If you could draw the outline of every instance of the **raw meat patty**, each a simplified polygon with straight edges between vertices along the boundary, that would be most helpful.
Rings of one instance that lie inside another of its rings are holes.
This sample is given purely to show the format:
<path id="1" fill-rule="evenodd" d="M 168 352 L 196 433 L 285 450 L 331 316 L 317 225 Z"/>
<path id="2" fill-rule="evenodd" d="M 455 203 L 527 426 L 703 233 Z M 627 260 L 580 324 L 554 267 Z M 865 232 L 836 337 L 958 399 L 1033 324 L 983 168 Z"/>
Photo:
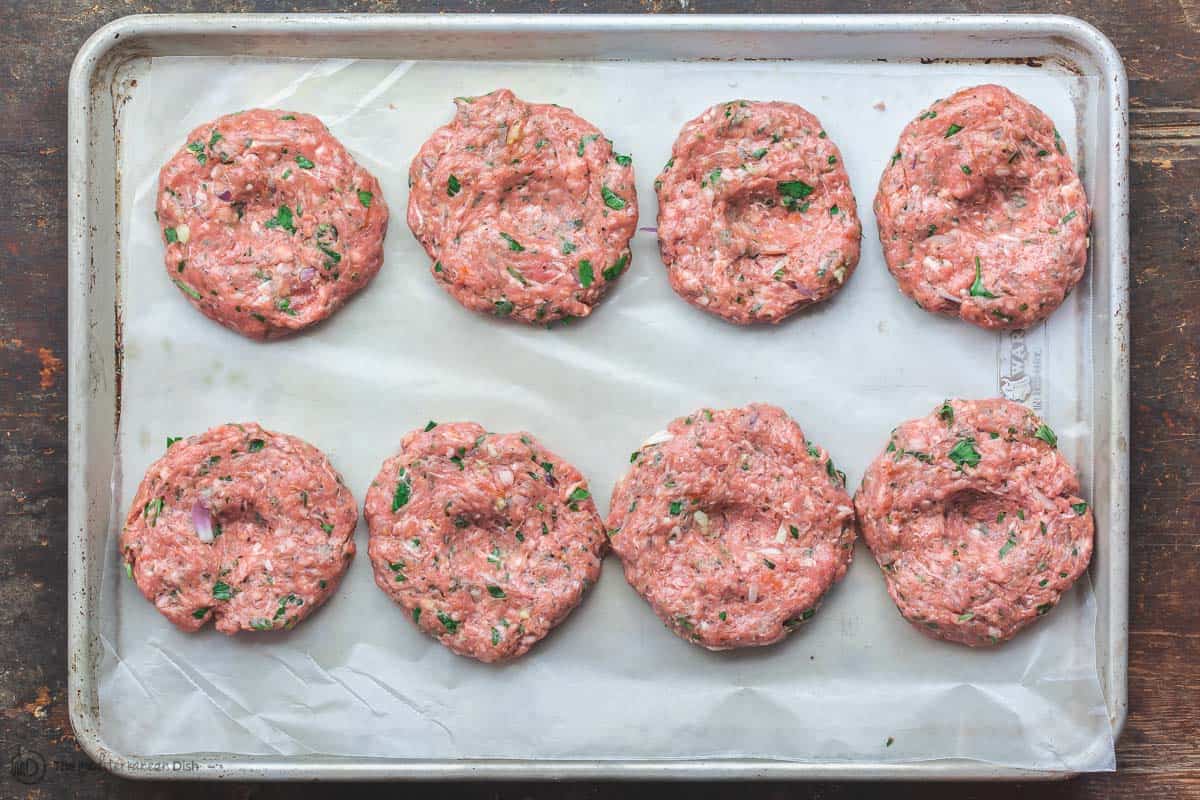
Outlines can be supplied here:
<path id="1" fill-rule="evenodd" d="M 1057 449 L 1056 435 L 1031 410 L 1010 400 L 949 400 L 928 416 L 907 422 L 894 431 L 887 448 L 869 467 L 854 500 L 863 535 L 884 573 L 891 596 L 906 619 L 929 636 L 974 646 L 1004 641 L 1052 608 L 1088 566 L 1093 544 L 1093 514 L 1080 494 L 1074 470 Z"/>
<path id="2" fill-rule="evenodd" d="M 738 324 L 778 322 L 802 308 L 829 298 L 846 282 L 859 261 L 861 231 L 855 201 L 839 151 L 813 115 L 798 105 L 782 102 L 753 102 L 741 100 L 715 105 L 683 127 L 673 147 L 672 156 L 656 183 L 659 202 L 658 231 L 661 252 L 673 289 L 691 304 Z"/>
<path id="3" fill-rule="evenodd" d="M 905 128 L 889 165 L 883 172 L 874 206 L 885 258 L 902 291 L 926 310 L 956 316 L 985 328 L 1025 328 L 1049 316 L 1084 275 L 1091 215 L 1084 190 L 1054 124 L 1042 111 L 1002 86 L 986 85 L 964 89 L 932 105 Z"/>
<path id="4" fill-rule="evenodd" d="M 360 166 L 316 116 L 294 112 L 258 109 L 223 116 L 190 132 L 187 142 L 160 171 L 157 215 L 166 243 L 166 269 L 171 280 L 204 315 L 250 338 L 264 339 L 288 335 L 327 318 L 381 269 L 388 214 L 378 181 Z"/>
<path id="5" fill-rule="evenodd" d="M 457 114 L 452 122 L 438 129 L 415 156 L 410 169 L 408 224 L 431 258 L 433 277 L 460 303 L 469 309 L 541 325 L 566 317 L 586 317 L 630 261 L 629 241 L 637 225 L 637 199 L 630 156 L 619 154 L 597 128 L 569 110 L 555 105 L 526 103 L 504 88 L 476 98 L 456 98 Z"/>
<path id="6" fill-rule="evenodd" d="M 355 500 L 323 453 L 302 440 L 249 423 L 221 425 L 197 436 L 168 441 L 167 453 L 151 465 L 137 491 L 120 538 L 122 559 L 143 595 L 178 628 L 191 633 L 212 619 L 221 633 L 291 628 L 310 614 L 333 593 L 356 552 L 353 537 L 358 515 Z"/>
<path id="7" fill-rule="evenodd" d="M 472 422 L 428 426 L 404 436 L 399 454 L 387 460 L 368 491 L 364 511 L 370 531 L 369 552 L 377 585 L 406 610 L 415 624 L 456 653 L 489 662 L 515 658 L 525 653 L 568 615 L 599 576 L 607 540 L 602 523 L 581 473 L 526 433 L 492 434 Z"/>
<path id="8" fill-rule="evenodd" d="M 806 441 L 800 427 L 781 409 L 764 403 L 719 412 L 705 409 L 672 422 L 666 431 L 651 437 L 632 457 L 633 466 L 614 488 L 608 522 L 613 549 L 624 563 L 625 577 L 676 635 L 712 650 L 775 643 L 813 616 L 825 592 L 844 575 L 852 558 L 855 527 L 851 501 L 844 488 L 845 478 L 824 450 Z"/>

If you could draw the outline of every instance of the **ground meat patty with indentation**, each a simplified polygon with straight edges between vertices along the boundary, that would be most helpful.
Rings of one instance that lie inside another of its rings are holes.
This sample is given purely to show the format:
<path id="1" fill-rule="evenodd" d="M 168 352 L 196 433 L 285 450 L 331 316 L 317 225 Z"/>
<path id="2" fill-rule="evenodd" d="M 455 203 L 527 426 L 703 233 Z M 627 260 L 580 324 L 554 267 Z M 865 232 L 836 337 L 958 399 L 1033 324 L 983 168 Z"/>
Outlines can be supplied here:
<path id="1" fill-rule="evenodd" d="M 195 436 L 168 441 L 167 452 L 150 466 L 133 500 L 119 541 L 124 564 L 144 596 L 178 628 L 191 633 L 213 619 L 217 630 L 230 635 L 239 631 L 291 628 L 315 610 L 333 593 L 356 552 L 353 537 L 358 515 L 355 500 L 323 453 L 300 439 L 249 424 L 225 424 Z"/>
<path id="2" fill-rule="evenodd" d="M 406 610 L 415 624 L 454 652 L 486 662 L 512 659 L 525 653 L 568 615 L 599 576 L 607 537 L 582 474 L 526 433 L 494 434 L 473 423 L 433 424 L 403 437 L 400 454 L 388 459 L 368 490 L 364 511 L 370 532 L 369 552 L 377 585 Z"/>
<path id="3" fill-rule="evenodd" d="M 299 331 L 328 317 L 379 272 L 389 213 L 377 180 L 360 166 L 317 117 L 296 112 L 257 109 L 223 116 L 190 132 L 187 142 L 160 171 L 157 216 L 166 244 L 165 263 L 170 280 L 208 317 L 244 335 L 256 339 L 275 338 Z"/>
<path id="4" fill-rule="evenodd" d="M 854 500 L 862 533 L 884 573 L 888 590 L 903 616 L 928 636 L 975 646 L 1003 641 L 1052 608 L 1088 566 L 1093 544 L 1093 514 L 1082 498 L 1074 470 L 1058 450 L 1056 434 L 1027 407 L 1004 399 L 948 401 L 926 417 L 906 422 L 894 431 L 886 449 L 869 467 Z"/>
<path id="5" fill-rule="evenodd" d="M 1042 111 L 1002 86 L 986 85 L 961 90 L 934 104 L 906 127 L 882 176 L 874 206 L 886 261 L 901 290 L 926 310 L 956 316 L 985 328 L 1025 328 L 1049 316 L 1084 275 L 1091 215 L 1084 190 L 1056 127 Z"/>
<path id="6" fill-rule="evenodd" d="M 453 121 L 437 130 L 416 155 L 410 169 L 408 224 L 433 261 L 433 276 L 463 307 L 532 324 L 549 323 L 565 317 L 586 317 L 615 279 L 630 266 L 629 243 L 637 224 L 637 199 L 630 156 L 617 153 L 599 129 L 567 109 L 555 105 L 526 103 L 504 89 L 477 98 L 456 98 L 457 113 Z"/>
<path id="7" fill-rule="evenodd" d="M 706 408 L 672 422 L 667 430 L 653 436 L 632 455 L 633 466 L 614 488 L 608 522 L 613 548 L 624 564 L 626 578 L 675 634 L 711 650 L 775 643 L 813 616 L 825 592 L 844 575 L 852 558 L 855 527 L 851 501 L 844 488 L 845 478 L 824 450 L 806 440 L 799 426 L 781 409 L 764 403 L 718 412 Z"/>
<path id="8" fill-rule="evenodd" d="M 780 321 L 800 309 L 829 298 L 846 282 L 859 261 L 861 232 L 854 196 L 839 152 L 815 116 L 794 103 L 739 101 L 716 105 L 685 125 L 674 144 L 671 157 L 656 183 L 659 202 L 658 231 L 661 252 L 673 289 L 691 304 L 738 324 Z"/>

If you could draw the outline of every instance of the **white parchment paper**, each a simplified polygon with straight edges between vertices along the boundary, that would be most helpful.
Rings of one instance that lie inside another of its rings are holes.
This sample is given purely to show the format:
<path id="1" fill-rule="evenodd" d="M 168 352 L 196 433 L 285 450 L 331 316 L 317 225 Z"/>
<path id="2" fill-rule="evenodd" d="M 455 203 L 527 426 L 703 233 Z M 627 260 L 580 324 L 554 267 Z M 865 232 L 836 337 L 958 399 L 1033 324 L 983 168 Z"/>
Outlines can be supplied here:
<path id="1" fill-rule="evenodd" d="M 102 736 L 117 750 L 141 756 L 201 752 L 413 758 L 608 759 L 747 757 L 805 761 L 971 759 L 1018 767 L 1081 770 L 1114 768 L 1113 742 L 1097 675 L 1094 597 L 1085 578 L 1046 619 L 1001 648 L 978 651 L 926 639 L 901 619 L 865 546 L 811 624 L 779 646 L 714 655 L 667 633 L 609 558 L 599 584 L 559 630 L 514 664 L 490 667 L 454 655 L 418 631 L 373 583 L 361 524 L 358 557 L 328 605 L 291 633 L 229 638 L 208 629 L 190 637 L 174 630 L 122 575 L 116 540 L 119 524 L 146 466 L 163 452 L 165 438 L 245 419 L 301 436 L 326 451 L 358 499 L 404 432 L 429 420 L 476 420 L 495 431 L 528 429 L 585 472 L 602 511 L 632 448 L 671 418 L 696 408 L 766 401 L 785 407 L 846 471 L 852 488 L 899 421 L 927 413 L 946 396 L 985 397 L 1004 391 L 1039 405 L 1089 486 L 1087 281 L 1047 324 L 1016 340 L 924 313 L 899 294 L 881 259 L 871 207 L 875 185 L 903 126 L 933 99 L 986 79 L 1003 82 L 1046 110 L 1072 145 L 1080 139 L 1075 102 L 1087 80 L 1050 67 L 831 63 L 443 63 L 165 58 L 145 61 L 119 118 L 124 366 L 116 503 L 103 584 L 99 677 Z M 690 307 L 670 292 L 652 232 L 637 233 L 632 268 L 590 318 L 548 332 L 467 313 L 433 283 L 425 256 L 405 226 L 407 164 L 425 137 L 452 116 L 451 99 L 504 86 L 526 99 L 572 106 L 634 157 L 643 227 L 655 225 L 654 179 L 681 124 L 712 103 L 738 97 L 793 100 L 817 114 L 842 151 L 865 226 L 860 268 L 837 298 L 776 328 L 738 329 Z M 226 112 L 259 106 L 316 112 L 382 184 L 392 212 L 384 269 L 369 288 L 320 328 L 289 340 L 260 345 L 236 336 L 193 311 L 166 276 L 154 211 L 157 171 L 192 127 Z"/>

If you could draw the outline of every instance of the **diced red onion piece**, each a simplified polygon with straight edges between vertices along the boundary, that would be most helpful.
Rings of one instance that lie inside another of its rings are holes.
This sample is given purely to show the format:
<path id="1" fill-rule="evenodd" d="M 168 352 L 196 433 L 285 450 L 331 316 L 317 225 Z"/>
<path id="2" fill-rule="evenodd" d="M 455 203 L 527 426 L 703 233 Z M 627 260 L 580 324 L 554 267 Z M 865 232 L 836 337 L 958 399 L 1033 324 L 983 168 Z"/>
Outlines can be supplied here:
<path id="1" fill-rule="evenodd" d="M 231 191 L 227 189 L 217 195 L 219 199 L 225 202 L 230 202 L 232 199 L 232 195 Z"/>
<path id="2" fill-rule="evenodd" d="M 315 268 L 307 267 L 302 269 L 299 275 L 301 281 L 307 282 L 312 280 L 316 272 Z"/>
<path id="3" fill-rule="evenodd" d="M 205 542 L 212 542 L 214 538 L 212 525 L 213 521 L 210 511 L 200 500 L 196 500 L 191 511 L 191 518 L 199 539 Z"/>

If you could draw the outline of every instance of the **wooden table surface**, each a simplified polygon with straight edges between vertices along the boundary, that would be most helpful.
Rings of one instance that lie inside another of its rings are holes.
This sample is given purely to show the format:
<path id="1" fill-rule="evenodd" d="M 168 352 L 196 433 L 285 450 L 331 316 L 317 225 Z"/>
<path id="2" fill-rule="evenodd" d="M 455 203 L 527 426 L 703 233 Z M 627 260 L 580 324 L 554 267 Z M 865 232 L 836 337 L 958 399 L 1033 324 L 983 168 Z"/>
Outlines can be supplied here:
<path id="1" fill-rule="evenodd" d="M 831 11 L 1057 12 L 1076 15 L 1096 25 L 1112 39 L 1124 58 L 1130 80 L 1132 143 L 1132 523 L 1129 721 L 1118 747 L 1118 772 L 1051 784 L 953 784 L 889 786 L 844 784 L 657 785 L 653 784 L 531 784 L 408 786 L 400 791 L 456 797 L 657 797 L 659 793 L 700 798 L 739 794 L 758 797 L 869 798 L 1200 798 L 1200 530 L 1200 371 L 1200 98 L 1200 0 L 949 2 L 924 3 L 899 0 L 785 2 L 720 0 L 476 0 L 322 3 L 178 0 L 161 3 L 48 0 L 38 3 L 2 0 L 0 115 L 0 163 L 10 185 L 0 196 L 0 632 L 0 797 L 308 797 L 332 792 L 329 787 L 134 783 L 118 779 L 94 767 L 75 743 L 68 717 L 66 687 L 66 260 L 66 81 L 74 51 L 92 31 L 116 16 L 149 11 L 624 11 L 628 12 Z M 42 780 L 27 786 L 10 776 L 10 760 L 32 750 L 48 764 Z M 354 789 L 356 794 L 385 797 L 396 789 L 370 785 Z"/>

